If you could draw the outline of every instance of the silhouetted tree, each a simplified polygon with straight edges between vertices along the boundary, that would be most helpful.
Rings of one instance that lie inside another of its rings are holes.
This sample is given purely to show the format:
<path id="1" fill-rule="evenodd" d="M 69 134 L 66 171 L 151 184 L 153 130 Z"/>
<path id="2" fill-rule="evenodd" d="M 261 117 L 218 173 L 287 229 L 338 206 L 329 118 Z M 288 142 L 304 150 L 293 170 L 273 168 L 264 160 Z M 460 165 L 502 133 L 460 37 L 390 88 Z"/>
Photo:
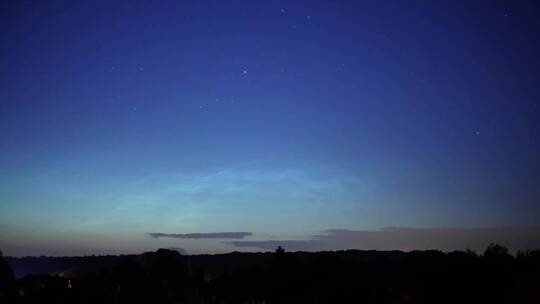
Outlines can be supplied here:
<path id="1" fill-rule="evenodd" d="M 490 244 L 486 249 L 484 252 L 484 257 L 499 257 L 508 256 L 508 249 L 505 247 L 494 243 L 490 243 Z"/>
<path id="2" fill-rule="evenodd" d="M 405 252 L 397 251 L 365 251 L 357 250 L 314 252 L 287 252 L 280 246 L 272 253 L 240 253 L 186 256 L 167 250 L 127 256 L 94 256 L 74 258 L 9 258 L 8 262 L 18 271 L 16 264 L 26 261 L 32 265 L 31 269 L 51 270 L 64 276 L 46 275 L 28 275 L 16 281 L 19 301 L 6 298 L 3 293 L 0 303 L 116 303 L 186 303 L 216 304 L 241 303 L 403 303 L 540 303 L 540 251 L 520 251 L 518 259 L 513 258 L 504 247 L 492 243 L 483 255 L 477 255 L 470 251 L 455 251 L 446 253 L 438 250 Z M 51 263 L 58 267 L 38 267 L 40 263 Z"/>
<path id="3" fill-rule="evenodd" d="M 465 252 L 468 256 L 476 257 L 478 256 L 476 252 L 477 251 L 472 250 L 468 248 L 467 248 Z"/>
<path id="4" fill-rule="evenodd" d="M 14 301 L 17 296 L 16 281 L 13 272 L 7 263 L 3 258 L 2 252 L 0 250 L 0 303 L 10 303 Z"/>

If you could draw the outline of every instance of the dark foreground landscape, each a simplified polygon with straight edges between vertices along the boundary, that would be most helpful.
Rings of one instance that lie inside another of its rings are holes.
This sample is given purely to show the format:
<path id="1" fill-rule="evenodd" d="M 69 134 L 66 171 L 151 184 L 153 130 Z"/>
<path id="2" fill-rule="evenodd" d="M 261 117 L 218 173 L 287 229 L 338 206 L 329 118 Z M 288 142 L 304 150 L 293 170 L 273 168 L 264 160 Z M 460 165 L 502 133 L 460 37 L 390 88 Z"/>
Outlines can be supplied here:
<path id="1" fill-rule="evenodd" d="M 70 257 L 34 257 L 18 258 L 6 257 L 1 260 L 1 294 L 0 303 L 352 303 L 540 303 L 540 250 L 520 252 L 515 256 L 510 255 L 504 247 L 491 244 L 483 254 L 458 251 L 447 253 L 439 251 L 364 251 L 354 250 L 310 253 L 304 252 L 286 252 L 280 248 L 271 253 L 236 253 L 213 255 L 184 256 L 176 251 L 162 249 L 138 255 Z"/>

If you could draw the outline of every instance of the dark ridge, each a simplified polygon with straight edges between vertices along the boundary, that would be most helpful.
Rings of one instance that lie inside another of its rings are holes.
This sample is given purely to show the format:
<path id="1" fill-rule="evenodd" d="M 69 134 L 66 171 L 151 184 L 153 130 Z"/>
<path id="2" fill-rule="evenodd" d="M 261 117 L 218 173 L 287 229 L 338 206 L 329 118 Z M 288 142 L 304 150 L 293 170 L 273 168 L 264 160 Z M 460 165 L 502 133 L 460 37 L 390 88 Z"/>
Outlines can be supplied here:
<path id="1" fill-rule="evenodd" d="M 43 257 L 7 258 L 0 265 L 2 272 L 2 303 L 229 303 L 514 303 L 540 303 L 540 250 L 519 252 L 516 256 L 509 255 L 505 247 L 491 244 L 482 255 L 471 251 L 444 252 L 436 250 L 404 252 L 400 251 L 366 251 L 356 250 L 313 252 L 287 252 L 280 246 L 275 252 L 218 254 L 212 255 L 182 255 L 177 250 L 162 249 L 137 255 L 71 257 Z M 16 280 L 9 269 L 8 263 L 20 277 Z"/>

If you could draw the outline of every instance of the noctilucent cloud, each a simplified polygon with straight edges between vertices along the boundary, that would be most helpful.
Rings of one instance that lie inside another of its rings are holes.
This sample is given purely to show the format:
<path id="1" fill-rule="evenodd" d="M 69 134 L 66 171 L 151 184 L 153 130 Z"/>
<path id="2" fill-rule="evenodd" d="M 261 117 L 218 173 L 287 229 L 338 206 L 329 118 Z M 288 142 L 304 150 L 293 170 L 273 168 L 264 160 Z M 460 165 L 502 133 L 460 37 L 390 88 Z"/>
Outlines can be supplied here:
<path id="1" fill-rule="evenodd" d="M 452 249 L 479 248 L 491 239 L 507 235 L 515 248 L 540 245 L 529 237 L 540 222 L 540 8 L 535 2 L 499 1 L 210 1 L 3 1 L 0 5 L 0 247 L 6 255 L 135 253 L 160 248 L 181 248 L 189 253 L 264 250 L 281 243 L 308 250 L 346 248 L 393 249 L 436 248 Z M 456 230 L 467 241 L 445 243 Z M 406 231 L 408 243 L 388 231 Z"/>

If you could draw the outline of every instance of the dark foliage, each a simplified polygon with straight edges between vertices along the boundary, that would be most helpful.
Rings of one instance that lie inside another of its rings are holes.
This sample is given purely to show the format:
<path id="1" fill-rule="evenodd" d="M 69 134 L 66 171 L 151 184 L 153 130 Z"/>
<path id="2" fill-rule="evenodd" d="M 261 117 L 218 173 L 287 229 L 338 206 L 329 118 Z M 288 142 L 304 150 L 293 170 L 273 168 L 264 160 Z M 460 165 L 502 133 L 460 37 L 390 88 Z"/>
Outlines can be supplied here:
<path id="1" fill-rule="evenodd" d="M 446 253 L 439 251 L 415 251 L 407 253 L 398 251 L 364 251 L 354 250 L 310 253 L 304 252 L 286 252 L 281 246 L 273 253 L 235 253 L 215 255 L 184 256 L 175 251 L 161 249 L 156 252 L 124 256 L 96 256 L 72 258 L 6 258 L 18 273 L 31 271 L 28 265 L 37 266 L 38 272 L 47 269 L 49 273 L 28 275 L 15 281 L 11 272 L 5 263 L 0 264 L 2 275 L 2 303 L 352 303 L 540 303 L 540 251 L 521 251 L 513 258 L 503 246 L 491 244 L 482 256 L 471 251 Z"/>
<path id="2" fill-rule="evenodd" d="M 0 250 L 0 303 L 7 303 L 13 301 L 17 298 L 17 290 L 15 278 L 13 272 L 9 266 L 4 260 L 2 256 L 2 252 Z"/>

